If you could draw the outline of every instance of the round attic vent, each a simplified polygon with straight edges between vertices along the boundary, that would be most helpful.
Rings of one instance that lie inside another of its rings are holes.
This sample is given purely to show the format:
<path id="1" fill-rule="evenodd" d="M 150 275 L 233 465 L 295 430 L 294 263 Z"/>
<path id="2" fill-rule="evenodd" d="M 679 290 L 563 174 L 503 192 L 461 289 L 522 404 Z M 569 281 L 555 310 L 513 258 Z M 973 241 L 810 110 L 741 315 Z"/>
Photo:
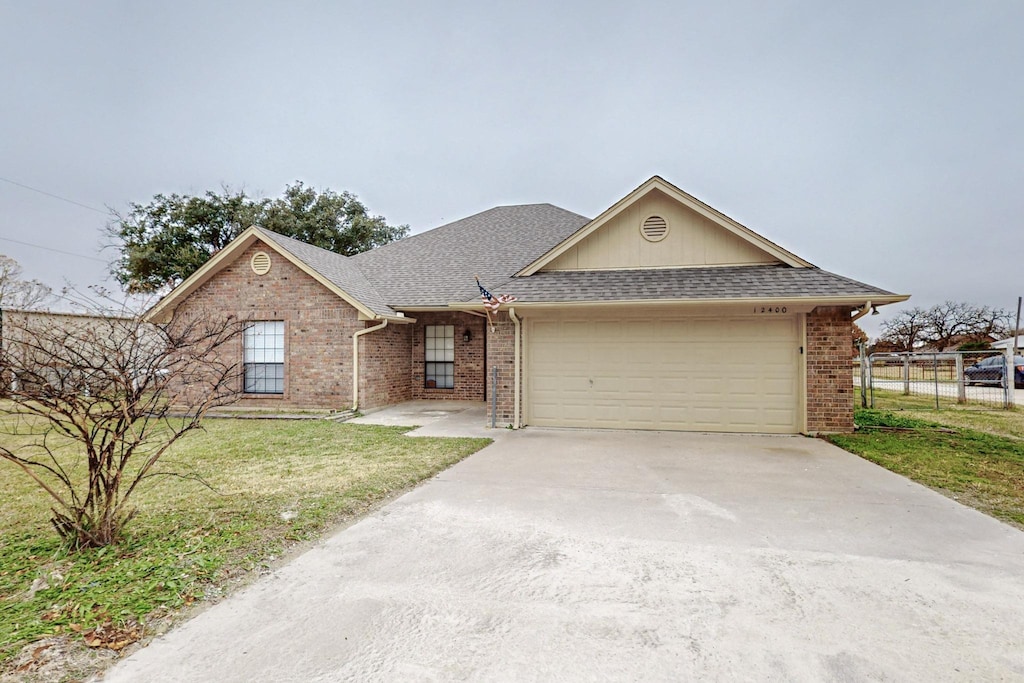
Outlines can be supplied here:
<path id="1" fill-rule="evenodd" d="M 250 264 L 253 272 L 258 275 L 262 276 L 269 272 L 271 265 L 271 258 L 266 252 L 260 251 L 252 255 Z"/>
<path id="2" fill-rule="evenodd" d="M 667 235 L 669 227 L 665 218 L 657 215 L 653 215 L 645 219 L 641 227 L 641 232 L 644 238 L 652 242 L 662 241 Z"/>

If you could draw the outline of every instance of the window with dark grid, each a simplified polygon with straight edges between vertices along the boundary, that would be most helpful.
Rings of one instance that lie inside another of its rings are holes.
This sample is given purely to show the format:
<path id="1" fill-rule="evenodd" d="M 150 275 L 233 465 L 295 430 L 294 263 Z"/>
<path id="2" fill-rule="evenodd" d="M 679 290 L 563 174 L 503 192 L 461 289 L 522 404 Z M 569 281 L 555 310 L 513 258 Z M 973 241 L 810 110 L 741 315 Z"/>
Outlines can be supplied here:
<path id="1" fill-rule="evenodd" d="M 450 389 L 454 387 L 454 325 L 449 325 L 425 326 L 425 387 Z"/>
<path id="2" fill-rule="evenodd" d="M 245 393 L 270 394 L 284 394 L 284 321 L 263 321 L 249 324 L 245 329 L 243 339 L 244 361 L 244 389 Z"/>

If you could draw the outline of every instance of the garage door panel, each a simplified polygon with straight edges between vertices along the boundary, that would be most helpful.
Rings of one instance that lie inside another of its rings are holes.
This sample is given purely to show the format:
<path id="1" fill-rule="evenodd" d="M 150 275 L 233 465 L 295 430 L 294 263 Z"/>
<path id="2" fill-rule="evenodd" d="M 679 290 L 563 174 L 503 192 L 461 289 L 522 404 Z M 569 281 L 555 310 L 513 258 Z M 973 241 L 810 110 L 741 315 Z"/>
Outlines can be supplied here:
<path id="1" fill-rule="evenodd" d="M 647 318 L 625 316 L 563 319 L 528 319 L 528 424 L 558 426 L 797 433 L 798 429 L 799 369 L 797 322 L 795 316 L 723 317 L 652 316 Z"/>

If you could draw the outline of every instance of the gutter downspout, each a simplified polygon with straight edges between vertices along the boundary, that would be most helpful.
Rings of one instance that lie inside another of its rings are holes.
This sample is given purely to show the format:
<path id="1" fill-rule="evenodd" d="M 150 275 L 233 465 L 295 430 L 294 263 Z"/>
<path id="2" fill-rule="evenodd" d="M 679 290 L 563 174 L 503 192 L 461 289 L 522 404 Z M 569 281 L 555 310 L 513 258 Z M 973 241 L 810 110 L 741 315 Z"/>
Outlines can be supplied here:
<path id="1" fill-rule="evenodd" d="M 521 320 L 515 316 L 514 306 L 508 309 L 510 319 L 514 322 L 515 327 L 514 348 L 514 404 L 513 427 L 518 430 L 521 426 L 520 413 L 520 330 Z"/>
<path id="2" fill-rule="evenodd" d="M 864 307 L 859 310 L 856 314 L 851 317 L 851 323 L 855 321 L 866 315 L 872 308 L 872 303 L 869 299 L 866 303 Z"/>
<path id="3" fill-rule="evenodd" d="M 359 392 L 359 355 L 358 351 L 359 337 L 366 334 L 383 329 L 388 326 L 388 320 L 386 318 L 381 324 L 371 327 L 356 331 L 352 336 L 353 342 L 353 358 L 352 373 L 353 377 L 352 400 L 352 411 L 358 410 Z"/>

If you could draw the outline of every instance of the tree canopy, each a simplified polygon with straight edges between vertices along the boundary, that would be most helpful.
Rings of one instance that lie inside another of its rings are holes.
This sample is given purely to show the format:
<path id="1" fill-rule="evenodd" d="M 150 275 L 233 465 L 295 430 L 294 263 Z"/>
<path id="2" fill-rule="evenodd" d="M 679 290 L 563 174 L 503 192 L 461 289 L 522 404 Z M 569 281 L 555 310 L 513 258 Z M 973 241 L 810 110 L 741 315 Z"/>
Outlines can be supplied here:
<path id="1" fill-rule="evenodd" d="M 956 344 L 989 341 L 992 336 L 998 337 L 1007 334 L 1012 326 L 1011 314 L 1006 310 L 960 302 L 947 301 L 927 309 L 917 307 L 901 311 L 892 318 L 881 323 L 880 341 L 899 351 L 912 351 L 924 346 L 931 346 L 938 349 L 947 349 Z"/>
<path id="2" fill-rule="evenodd" d="M 223 187 L 220 192 L 208 191 L 200 196 L 158 194 L 147 204 L 132 203 L 127 214 L 116 214 L 107 230 L 120 250 L 120 256 L 112 265 L 111 272 L 129 293 L 149 293 L 175 286 L 204 264 L 209 258 L 247 228 L 256 225 L 347 256 L 387 244 L 408 234 L 408 226 L 390 226 L 383 217 L 371 215 L 354 194 L 326 189 L 319 191 L 298 182 L 286 187 L 282 196 L 274 199 L 257 199 L 249 197 L 244 190 L 234 191 Z"/>
<path id="3" fill-rule="evenodd" d="M 50 287 L 37 280 L 26 280 L 22 278 L 22 268 L 17 261 L 7 256 L 0 254 L 0 308 L 29 310 L 43 307 L 52 299 L 52 291 Z"/>

